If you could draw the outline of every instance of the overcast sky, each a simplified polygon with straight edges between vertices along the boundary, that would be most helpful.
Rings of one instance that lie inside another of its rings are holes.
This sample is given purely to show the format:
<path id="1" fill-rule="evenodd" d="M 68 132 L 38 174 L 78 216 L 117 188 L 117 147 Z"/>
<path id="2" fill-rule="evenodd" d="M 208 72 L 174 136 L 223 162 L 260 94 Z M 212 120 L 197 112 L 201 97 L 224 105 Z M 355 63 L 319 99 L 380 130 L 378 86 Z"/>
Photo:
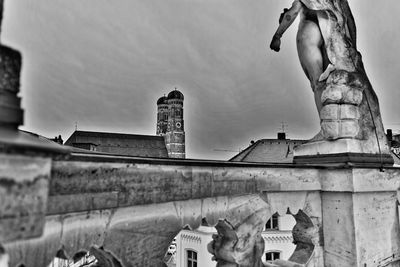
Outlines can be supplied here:
<path id="1" fill-rule="evenodd" d="M 250 141 L 262 138 L 275 138 L 282 121 L 286 123 L 289 138 L 310 138 L 319 131 L 318 118 L 311 90 L 298 61 L 295 40 L 298 20 L 282 39 L 281 53 L 269 50 L 270 40 L 277 27 L 279 15 L 283 8 L 291 5 L 291 1 L 282 0 L 21 0 L 5 0 L 5 16 L 2 27 L 2 42 L 22 52 L 23 62 L 21 94 L 25 111 L 24 129 L 50 137 L 61 134 L 65 140 L 71 135 L 77 121 L 79 130 L 148 134 L 153 135 L 156 129 L 156 100 L 176 87 L 185 95 L 184 110 L 187 158 L 229 159 L 236 152 L 221 152 L 214 149 L 237 150 L 246 148 Z M 400 54 L 397 50 L 399 46 L 400 4 L 399 0 L 349 0 L 358 28 L 358 48 L 362 54 L 366 70 L 379 98 L 385 127 L 400 131 L 400 92 L 398 85 Z"/>

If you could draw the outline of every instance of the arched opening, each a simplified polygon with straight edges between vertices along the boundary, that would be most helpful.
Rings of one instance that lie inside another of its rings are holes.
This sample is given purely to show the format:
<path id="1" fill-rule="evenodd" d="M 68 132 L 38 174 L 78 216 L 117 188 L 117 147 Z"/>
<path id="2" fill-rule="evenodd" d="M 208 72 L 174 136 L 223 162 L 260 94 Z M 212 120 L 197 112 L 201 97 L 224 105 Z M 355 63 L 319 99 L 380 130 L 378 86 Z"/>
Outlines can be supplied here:
<path id="1" fill-rule="evenodd" d="M 312 259 L 315 247 L 314 242 L 318 242 L 320 233 L 318 229 L 307 214 L 301 210 L 298 210 L 297 214 L 292 214 L 288 208 L 287 214 L 284 216 L 279 216 L 279 228 L 275 236 L 270 236 L 268 239 L 264 237 L 265 247 L 265 255 L 262 260 L 265 265 L 272 264 L 275 266 L 287 266 L 288 262 L 299 264 L 307 264 Z M 290 245 L 288 242 L 288 235 L 289 231 L 291 236 Z M 270 247 L 268 241 L 276 244 L 272 247 Z M 281 219 L 286 217 L 285 221 Z"/>
<path id="2" fill-rule="evenodd" d="M 291 256 L 295 250 L 296 246 L 293 242 L 292 230 L 296 223 L 295 218 L 290 214 L 280 214 L 276 212 L 270 217 L 266 223 L 261 235 L 264 242 L 264 249 L 261 260 L 265 264 L 269 263 L 275 260 L 288 260 Z"/>

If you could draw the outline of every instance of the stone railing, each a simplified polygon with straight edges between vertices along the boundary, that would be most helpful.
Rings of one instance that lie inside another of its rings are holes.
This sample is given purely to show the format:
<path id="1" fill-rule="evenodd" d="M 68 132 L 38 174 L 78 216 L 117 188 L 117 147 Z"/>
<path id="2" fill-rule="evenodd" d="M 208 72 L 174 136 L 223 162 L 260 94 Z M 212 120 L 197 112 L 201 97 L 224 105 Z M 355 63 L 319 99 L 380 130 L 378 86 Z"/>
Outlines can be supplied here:
<path id="1" fill-rule="evenodd" d="M 288 164 L 252 164 L 211 161 L 150 159 L 73 153 L 70 158 L 39 164 L 41 158 L 32 158 L 23 162 L 15 161 L 16 156 L 3 153 L 2 173 L 6 174 L 8 183 L 0 183 L 0 192 L 6 192 L 15 181 L 15 189 L 7 195 L 1 193 L 1 197 L 21 204 L 16 208 L 8 209 L 8 215 L 0 217 L 1 240 L 9 259 L 9 266 L 47 266 L 56 255 L 71 259 L 78 253 L 89 251 L 105 266 L 163 266 L 162 259 L 172 239 L 185 225 L 196 230 L 204 217 L 210 225 L 216 225 L 219 234 L 210 248 L 221 266 L 261 266 L 259 260 L 263 242 L 260 236 L 263 226 L 273 213 L 292 214 L 297 222 L 293 230 L 293 238 L 297 247 L 289 262 L 276 261 L 276 266 L 387 266 L 381 264 L 396 261 L 399 254 L 399 228 L 397 190 L 400 180 L 400 169 L 386 168 L 383 173 L 377 168 L 360 168 L 343 165 L 332 167 L 309 166 L 305 167 Z M 26 182 L 27 191 L 19 192 L 18 182 L 25 179 L 39 183 Z M 47 207 L 45 212 L 39 212 L 43 207 Z"/>

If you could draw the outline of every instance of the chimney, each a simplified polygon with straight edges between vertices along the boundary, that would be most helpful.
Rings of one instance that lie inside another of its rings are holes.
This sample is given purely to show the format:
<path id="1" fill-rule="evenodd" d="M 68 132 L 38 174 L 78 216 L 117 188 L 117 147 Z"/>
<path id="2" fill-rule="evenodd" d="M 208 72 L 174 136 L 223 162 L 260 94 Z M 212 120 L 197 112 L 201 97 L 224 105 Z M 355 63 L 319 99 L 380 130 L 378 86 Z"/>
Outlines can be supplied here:
<path id="1" fill-rule="evenodd" d="M 277 136 L 278 140 L 285 140 L 286 139 L 286 135 L 285 132 L 278 132 Z"/>

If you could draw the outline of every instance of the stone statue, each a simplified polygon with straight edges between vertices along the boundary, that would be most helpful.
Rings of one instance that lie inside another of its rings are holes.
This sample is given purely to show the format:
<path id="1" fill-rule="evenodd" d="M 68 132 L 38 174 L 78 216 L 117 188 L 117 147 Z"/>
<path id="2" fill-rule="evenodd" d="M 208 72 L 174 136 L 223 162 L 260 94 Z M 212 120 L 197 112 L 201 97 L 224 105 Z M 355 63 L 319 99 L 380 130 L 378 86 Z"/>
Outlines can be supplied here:
<path id="1" fill-rule="evenodd" d="M 299 0 L 295 0 L 290 9 L 285 9 L 281 15 L 279 21 L 279 26 L 271 42 L 270 48 L 273 50 L 278 52 L 280 50 L 281 38 L 283 34 L 300 13 L 300 22 L 297 37 L 297 49 L 301 65 L 308 79 L 310 80 L 311 86 L 316 95 L 315 99 L 318 111 L 319 112 L 322 106 L 321 104 L 320 95 L 318 92 L 318 84 L 322 81 L 324 81 L 332 70 L 332 65 L 327 57 L 325 48 L 323 47 L 324 43 L 323 37 L 319 25 L 317 11 L 310 9 Z"/>
<path id="2" fill-rule="evenodd" d="M 393 160 L 390 155 L 380 115 L 378 99 L 366 75 L 361 59 L 361 54 L 357 51 L 356 40 L 356 28 L 353 16 L 349 7 L 347 0 L 295 0 L 290 9 L 285 9 L 279 20 L 279 26 L 274 35 L 270 45 L 271 50 L 280 51 L 281 38 L 283 34 L 300 13 L 300 21 L 297 36 L 297 47 L 300 63 L 306 75 L 310 82 L 321 124 L 321 131 L 308 143 L 295 150 L 295 162 L 310 163 L 315 163 L 321 160 L 326 163 L 351 162 L 366 164 L 392 164 Z"/>
<path id="3" fill-rule="evenodd" d="M 299 147 L 294 151 L 294 162 L 306 164 L 322 163 L 327 164 L 354 164 L 375 165 L 380 167 L 393 164 L 393 160 L 390 155 L 380 113 L 378 99 L 366 75 L 356 44 L 356 27 L 347 0 L 295 0 L 290 9 L 285 9 L 279 18 L 280 23 L 269 47 L 275 51 L 280 51 L 281 37 L 286 30 L 300 13 L 300 23 L 297 35 L 297 46 L 300 63 L 310 83 L 315 96 L 315 101 L 320 118 L 321 130 L 317 135 L 306 144 Z M 218 234 L 213 236 L 213 241 L 209 244 L 208 249 L 218 263 L 218 267 L 259 267 L 264 265 L 259 259 L 263 253 L 263 240 L 259 238 L 262 226 L 266 221 L 267 208 L 261 205 L 257 207 L 252 204 L 252 210 L 233 209 L 232 214 L 236 222 L 221 220 L 216 226 Z M 319 245 L 318 238 L 314 235 L 295 250 Z M 288 262 L 275 261 L 267 266 L 301 266 Z M 313 227 L 309 227 L 304 233 L 314 233 Z M 306 235 L 296 233 L 297 240 Z M 301 223 L 296 230 L 304 229 Z M 301 251 L 299 255 L 305 254 Z"/>

